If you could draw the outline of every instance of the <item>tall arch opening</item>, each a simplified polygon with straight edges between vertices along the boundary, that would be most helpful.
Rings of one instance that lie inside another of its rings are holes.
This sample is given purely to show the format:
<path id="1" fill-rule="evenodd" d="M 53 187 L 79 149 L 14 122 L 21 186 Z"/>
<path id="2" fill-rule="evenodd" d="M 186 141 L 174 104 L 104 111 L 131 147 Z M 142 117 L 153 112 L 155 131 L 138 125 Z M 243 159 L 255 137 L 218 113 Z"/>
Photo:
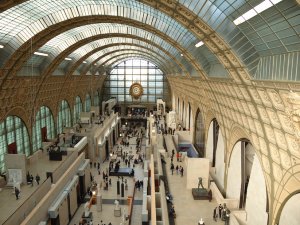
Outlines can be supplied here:
<path id="1" fill-rule="evenodd" d="M 247 211 L 247 217 L 245 222 L 248 224 L 256 224 L 267 225 L 268 221 L 268 203 L 266 191 L 266 186 L 263 171 L 256 153 L 254 148 L 250 141 L 246 139 L 240 139 L 234 146 L 231 154 L 229 162 L 227 180 L 226 197 L 229 198 L 236 199 L 238 203 L 238 207 L 243 210 Z"/>
<path id="2" fill-rule="evenodd" d="M 194 145 L 199 154 L 200 157 L 204 157 L 205 155 L 205 126 L 202 115 L 202 114 L 198 107 L 196 114 L 195 124 L 194 141 Z"/>

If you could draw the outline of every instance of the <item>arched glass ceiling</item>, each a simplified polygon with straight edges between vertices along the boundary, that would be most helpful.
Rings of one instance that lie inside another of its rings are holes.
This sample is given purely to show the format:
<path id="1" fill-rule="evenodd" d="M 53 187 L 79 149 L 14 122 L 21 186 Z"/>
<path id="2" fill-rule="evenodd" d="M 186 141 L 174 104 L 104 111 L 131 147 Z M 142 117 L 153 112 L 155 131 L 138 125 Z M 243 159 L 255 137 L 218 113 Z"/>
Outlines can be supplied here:
<path id="1" fill-rule="evenodd" d="M 78 27 L 72 29 L 59 35 L 47 42 L 44 46 L 38 50 L 44 52 L 42 51 L 48 52 L 54 55 L 54 56 L 58 54 L 77 42 L 84 39 L 102 34 L 129 34 L 147 39 L 147 40 L 151 40 L 165 48 L 169 52 L 174 55 L 176 54 L 180 54 L 177 49 L 168 43 L 166 41 L 150 32 L 146 31 L 142 29 L 123 24 L 102 23 L 100 24 L 91 24 Z"/>
<path id="2" fill-rule="evenodd" d="M 37 51 L 47 53 L 53 57 L 53 58 L 72 45 L 73 45 L 79 41 L 84 39 L 102 34 L 130 34 L 152 41 L 161 46 L 172 55 L 180 55 L 180 53 L 177 49 L 161 38 L 151 33 L 141 29 L 125 25 L 115 24 L 95 24 L 89 25 L 82 26 L 72 29 L 57 36 L 49 41 L 42 47 Z M 81 54 L 81 58 L 86 52 L 84 50 Z M 45 59 L 42 57 L 37 57 L 40 59 Z M 78 49 L 78 55 L 80 53 Z M 83 50 L 82 48 L 79 49 Z"/>
<path id="3" fill-rule="evenodd" d="M 240 57 L 248 67 L 250 73 L 258 79 L 270 79 L 291 80 L 299 80 L 295 72 L 298 59 L 295 51 L 299 52 L 300 46 L 300 12 L 299 1 L 293 0 L 284 0 L 237 26 L 232 22 L 237 18 L 260 4 L 264 0 L 241 0 L 237 1 L 227 0 L 205 0 L 201 1 L 189 0 L 180 0 L 178 1 L 201 18 L 225 40 Z M 290 66 L 294 67 L 289 74 L 283 74 L 278 68 Z M 269 67 L 268 71 L 262 71 L 262 67 Z"/>
<path id="4" fill-rule="evenodd" d="M 112 57 L 119 54 L 125 54 L 132 51 L 133 52 L 142 52 L 149 55 L 150 58 L 157 59 L 164 65 L 174 69 L 176 68 L 177 72 L 181 69 L 175 67 L 178 67 L 172 63 L 174 62 L 172 61 L 168 61 L 168 57 L 164 54 L 160 55 L 154 50 L 147 50 L 145 47 L 127 45 L 124 45 L 120 46 L 115 46 L 109 47 L 99 51 L 92 55 L 87 59 L 92 64 L 87 64 L 84 68 L 85 73 L 86 73 L 88 69 L 92 67 L 96 64 L 99 66 L 104 62 L 111 56 Z M 64 68 L 64 64 L 59 67 Z"/>
<path id="5" fill-rule="evenodd" d="M 159 67 L 160 69 L 164 71 L 164 74 L 166 71 L 170 71 L 173 69 L 171 68 L 165 68 L 162 64 L 158 59 L 154 59 L 154 60 L 147 55 L 142 53 L 129 53 L 127 54 L 122 54 L 118 56 L 112 57 L 106 61 L 105 68 L 110 68 L 118 62 L 120 62 L 129 59 L 133 58 L 140 59 L 144 59 L 153 63 Z"/>
<path id="6" fill-rule="evenodd" d="M 141 53 L 133 53 L 129 54 L 121 55 L 114 57 L 113 57 L 106 62 L 106 66 L 101 66 L 103 67 L 99 68 L 102 72 L 110 70 L 114 67 L 112 66 L 115 65 L 119 62 L 124 61 L 128 59 L 140 59 L 152 62 L 153 63 L 159 67 L 164 73 L 165 74 L 172 72 L 172 68 L 166 68 L 156 59 L 149 58 L 149 56 Z"/>
<path id="7" fill-rule="evenodd" d="M 112 44 L 116 44 L 120 45 L 121 48 L 123 44 L 124 45 L 129 44 L 133 44 L 143 46 L 146 48 L 152 49 L 160 54 L 165 56 L 166 59 L 170 60 L 170 58 L 166 53 L 154 46 L 146 42 L 130 38 L 117 37 L 113 38 L 106 38 L 90 42 L 87 44 L 82 46 L 66 57 L 72 59 L 73 63 L 77 61 L 93 50 L 104 46 Z M 33 55 L 29 61 L 27 63 L 28 66 L 32 66 L 37 67 L 45 60 L 48 58 L 35 55 Z M 95 54 L 85 59 L 86 63 L 90 63 L 100 56 L 96 55 L 98 54 Z M 43 53 L 45 52 L 43 51 L 39 51 Z"/>
<path id="8" fill-rule="evenodd" d="M 127 54 L 138 53 L 142 53 L 149 56 L 149 58 L 157 59 L 157 60 L 162 63 L 159 63 L 166 66 L 166 63 L 162 61 L 164 60 L 164 59 L 158 55 L 154 53 L 144 49 L 134 49 L 130 50 L 124 49 L 124 51 L 117 51 L 111 52 L 102 57 L 97 61 L 97 65 L 104 66 L 108 66 L 107 62 L 110 58 L 115 57 L 121 54 Z"/>
<path id="9" fill-rule="evenodd" d="M 104 23 L 102 24 L 93 24 L 82 26 L 72 29 L 57 36 L 49 41 L 42 47 L 37 51 L 39 52 L 48 53 L 53 58 L 66 49 L 72 45 L 76 44 L 79 41 L 84 39 L 102 34 L 129 34 L 146 39 L 147 40 L 152 41 L 163 48 L 171 54 L 180 58 L 180 53 L 177 49 L 167 42 L 161 38 L 147 31 L 141 29 L 126 25 Z M 47 58 L 33 55 L 27 64 L 37 67 L 44 61 L 42 60 L 47 60 Z M 80 48 L 75 52 L 82 57 L 86 52 L 86 47 L 90 44 L 86 44 L 84 48 Z"/>
<path id="10" fill-rule="evenodd" d="M 139 40 L 131 38 L 118 37 L 114 37 L 112 38 L 107 38 L 91 42 L 79 48 L 71 54 L 69 56 L 70 58 L 78 60 L 89 53 L 95 49 L 105 46 L 113 44 L 117 44 L 121 46 L 129 44 L 143 46 L 146 48 L 152 49 L 160 54 L 165 55 L 165 57 L 170 61 L 170 57 L 165 54 L 162 50 L 146 42 Z M 87 60 L 85 61 L 90 62 L 88 58 Z"/>
<path id="11" fill-rule="evenodd" d="M 118 34 L 128 34 L 136 36 L 153 42 L 160 46 L 179 60 L 181 60 L 180 52 L 174 47 L 166 41 L 150 32 L 134 27 L 126 25 L 118 24 L 105 23 L 101 24 L 91 24 L 74 28 L 57 36 L 49 41 L 42 47 L 37 51 L 39 52 L 48 53 L 53 59 L 60 53 L 76 43 L 81 40 L 102 34 L 111 34 L 112 36 Z M 33 55 L 27 64 L 29 66 L 33 65 L 36 67 L 40 67 L 40 65 L 43 61 L 48 59 L 44 57 Z M 90 44 L 86 44 L 84 48 L 80 47 L 76 52 L 81 57 L 85 54 Z M 192 67 L 188 61 L 185 61 L 187 67 Z M 199 56 L 199 52 L 197 58 L 205 58 L 203 55 Z M 103 45 L 106 43 L 102 43 Z M 198 62 L 201 63 L 201 61 Z"/>
<path id="12" fill-rule="evenodd" d="M 266 55 L 282 53 L 299 50 L 299 42 L 300 42 L 299 31 L 296 27 L 300 25 L 300 13 L 299 15 L 300 7 L 296 0 L 285 0 L 273 6 L 241 24 L 238 26 L 242 33 L 249 38 L 250 42 L 254 45 L 257 51 L 262 55 Z M 263 1 L 252 0 L 244 1 L 246 0 L 241 0 L 230 3 L 232 1 L 226 0 L 221 2 L 217 1 L 212 1 L 226 15 L 233 20 L 237 18 L 243 14 L 261 3 Z M 295 43 L 298 43 L 297 48 L 295 48 Z"/>
<path id="13" fill-rule="evenodd" d="M 8 44 L 15 49 L 41 31 L 54 24 L 70 19 L 81 16 L 85 16 L 108 15 L 129 18 L 152 26 L 166 34 L 167 34 L 186 48 L 191 44 L 197 42 L 197 38 L 187 29 L 170 17 L 149 6 L 148 6 L 136 1 L 124 0 L 109 0 L 111 1 L 97 0 L 92 1 L 84 0 L 63 0 L 59 1 L 37 0 L 31 0 L 11 8 L 0 14 L 0 30 L 2 31 L 0 34 L 0 42 L 3 44 Z"/>
<path id="14" fill-rule="evenodd" d="M 115 46 L 106 48 L 94 54 L 87 59 L 89 61 L 99 63 L 97 62 L 101 63 L 102 60 L 101 57 L 113 51 L 117 51 L 118 50 L 123 51 L 121 50 L 127 49 L 149 52 L 149 54 L 156 55 L 156 57 L 159 57 L 164 64 L 168 65 L 169 63 L 167 62 L 171 59 L 168 56 L 161 52 L 159 52 L 157 53 L 154 49 L 153 51 L 147 50 L 148 49 L 142 47 L 125 45 L 120 45 L 122 46 Z"/>

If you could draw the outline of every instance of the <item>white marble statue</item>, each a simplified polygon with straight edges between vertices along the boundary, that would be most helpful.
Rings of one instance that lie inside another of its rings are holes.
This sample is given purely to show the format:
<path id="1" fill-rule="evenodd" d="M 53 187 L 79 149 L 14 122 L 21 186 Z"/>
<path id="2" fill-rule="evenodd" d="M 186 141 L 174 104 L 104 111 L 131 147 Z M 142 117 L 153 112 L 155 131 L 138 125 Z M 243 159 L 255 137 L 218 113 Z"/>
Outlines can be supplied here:
<path id="1" fill-rule="evenodd" d="M 116 210 L 119 209 L 119 201 L 117 200 L 114 201 L 115 205 L 115 208 Z"/>

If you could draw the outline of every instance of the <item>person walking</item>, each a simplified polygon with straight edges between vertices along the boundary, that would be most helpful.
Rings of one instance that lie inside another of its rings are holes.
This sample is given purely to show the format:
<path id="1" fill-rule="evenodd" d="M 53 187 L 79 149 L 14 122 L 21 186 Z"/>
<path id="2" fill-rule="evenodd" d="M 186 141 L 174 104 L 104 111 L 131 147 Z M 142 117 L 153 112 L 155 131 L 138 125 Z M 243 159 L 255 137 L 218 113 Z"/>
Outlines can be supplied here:
<path id="1" fill-rule="evenodd" d="M 19 198 L 20 191 L 16 186 L 15 188 L 15 192 L 16 200 L 20 199 Z"/>
<path id="2" fill-rule="evenodd" d="M 177 164 L 176 169 L 176 173 L 178 176 L 179 170 L 179 168 Z"/>
<path id="3" fill-rule="evenodd" d="M 183 174 L 184 170 L 182 166 L 181 168 L 181 172 L 180 170 L 181 174 L 181 177 L 183 177 Z"/>
<path id="4" fill-rule="evenodd" d="M 40 178 L 40 177 L 37 173 L 36 177 L 36 181 L 39 186 Z"/>
<path id="5" fill-rule="evenodd" d="M 172 172 L 172 176 L 173 174 L 174 168 L 174 164 L 172 163 L 170 168 Z"/>

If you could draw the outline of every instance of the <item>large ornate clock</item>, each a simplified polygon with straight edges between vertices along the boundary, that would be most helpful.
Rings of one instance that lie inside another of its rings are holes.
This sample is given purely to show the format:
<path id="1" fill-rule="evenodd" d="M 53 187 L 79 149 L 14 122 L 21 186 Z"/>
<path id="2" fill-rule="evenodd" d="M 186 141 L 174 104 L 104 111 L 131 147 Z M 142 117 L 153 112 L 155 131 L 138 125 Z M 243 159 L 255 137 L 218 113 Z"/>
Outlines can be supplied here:
<path id="1" fill-rule="evenodd" d="M 143 88 L 140 83 L 133 83 L 130 88 L 129 92 L 131 96 L 135 99 L 139 99 L 143 93 Z"/>

